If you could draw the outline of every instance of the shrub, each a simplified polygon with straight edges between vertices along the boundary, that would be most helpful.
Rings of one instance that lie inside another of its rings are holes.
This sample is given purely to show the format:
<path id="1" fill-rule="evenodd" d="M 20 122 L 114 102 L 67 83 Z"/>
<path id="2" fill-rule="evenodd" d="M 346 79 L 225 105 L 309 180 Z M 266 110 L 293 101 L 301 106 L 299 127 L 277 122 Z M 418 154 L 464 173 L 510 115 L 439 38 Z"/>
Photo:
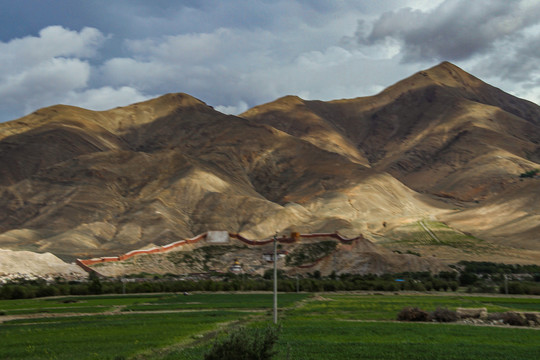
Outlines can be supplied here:
<path id="1" fill-rule="evenodd" d="M 487 317 L 487 320 L 490 321 L 502 321 L 503 319 L 503 313 L 495 312 L 492 313 L 490 312 Z"/>
<path id="2" fill-rule="evenodd" d="M 329 240 L 330 241 L 323 241 L 316 243 L 307 244 L 303 244 L 299 245 L 296 249 L 287 255 L 285 260 L 287 265 L 297 266 L 304 264 L 312 263 L 323 257 L 328 255 L 333 252 L 336 248 L 337 242 Z"/>
<path id="3" fill-rule="evenodd" d="M 490 321 L 494 321 L 501 322 L 505 324 L 516 326 L 529 326 L 529 319 L 527 319 L 526 315 L 522 315 L 518 313 L 514 312 L 505 312 L 503 313 L 489 313 L 487 320 Z"/>
<path id="4" fill-rule="evenodd" d="M 276 352 L 272 349 L 278 338 L 279 328 L 273 327 L 269 327 L 262 329 L 249 329 L 241 327 L 232 332 L 228 337 L 219 342 L 217 340 L 207 354 L 206 352 L 204 360 L 264 360 L 271 359 Z"/>
<path id="5" fill-rule="evenodd" d="M 427 312 L 420 309 L 416 307 L 406 307 L 402 309 L 398 315 L 397 319 L 400 321 L 428 321 L 429 319 L 429 315 Z"/>
<path id="6" fill-rule="evenodd" d="M 529 171 L 528 171 L 521 174 L 520 175 L 521 178 L 532 178 L 537 175 L 540 171 L 540 169 L 534 169 Z"/>
<path id="7" fill-rule="evenodd" d="M 502 319 L 505 324 L 516 326 L 528 326 L 528 322 L 526 318 L 517 313 L 513 312 L 506 312 L 502 314 Z"/>
<path id="8" fill-rule="evenodd" d="M 455 290 L 456 292 L 459 286 L 458 282 L 454 281 L 451 281 L 449 284 L 451 290 L 455 292 Z"/>
<path id="9" fill-rule="evenodd" d="M 438 307 L 437 309 L 430 314 L 430 318 L 439 322 L 454 322 L 458 320 L 458 316 L 456 312 L 448 309 L 446 308 L 442 308 Z"/>
<path id="10" fill-rule="evenodd" d="M 527 321 L 536 325 L 540 325 L 540 314 L 536 313 L 525 313 L 524 315 Z"/>

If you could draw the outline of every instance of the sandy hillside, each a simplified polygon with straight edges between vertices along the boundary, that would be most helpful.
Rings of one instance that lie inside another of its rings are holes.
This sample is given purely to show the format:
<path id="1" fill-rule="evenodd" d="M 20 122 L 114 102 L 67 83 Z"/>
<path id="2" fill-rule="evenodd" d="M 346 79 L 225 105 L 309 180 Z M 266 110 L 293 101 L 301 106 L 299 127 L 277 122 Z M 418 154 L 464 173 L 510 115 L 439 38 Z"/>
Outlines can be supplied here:
<path id="1" fill-rule="evenodd" d="M 25 274 L 38 275 L 43 277 L 50 276 L 54 277 L 58 275 L 63 276 L 84 277 L 88 274 L 78 266 L 73 264 L 69 264 L 64 262 L 57 257 L 50 253 L 40 254 L 28 251 L 15 251 L 0 249 L 0 273 L 4 276 L 18 274 Z"/>

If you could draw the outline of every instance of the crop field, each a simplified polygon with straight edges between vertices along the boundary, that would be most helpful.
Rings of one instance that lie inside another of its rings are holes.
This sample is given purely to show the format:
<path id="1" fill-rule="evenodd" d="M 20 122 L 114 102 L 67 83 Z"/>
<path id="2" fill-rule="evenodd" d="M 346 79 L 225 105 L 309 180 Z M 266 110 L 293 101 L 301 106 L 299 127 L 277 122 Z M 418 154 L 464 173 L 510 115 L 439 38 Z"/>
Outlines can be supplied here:
<path id="1" fill-rule="evenodd" d="M 453 309 L 460 307 L 474 308 L 479 307 L 486 307 L 489 312 L 501 312 L 513 310 L 532 311 L 540 311 L 540 299 L 520 298 L 507 298 L 449 295 L 343 295 L 325 294 L 323 298 L 310 302 L 294 311 L 294 315 L 323 315 L 337 319 L 358 320 L 395 320 L 398 312 L 405 307 L 410 306 L 418 307 L 427 311 L 432 311 L 439 307 Z"/>
<path id="2" fill-rule="evenodd" d="M 4 311 L 7 315 L 41 313 L 63 313 L 67 312 L 84 313 L 97 313 L 111 311 L 118 307 L 123 307 L 140 303 L 150 303 L 159 300 L 160 296 L 152 294 L 144 294 L 146 295 L 106 296 L 76 296 L 49 298 L 21 299 L 22 300 L 0 300 L 0 310 Z"/>
<path id="3" fill-rule="evenodd" d="M 127 312 L 132 311 L 150 311 L 165 310 L 176 311 L 200 309 L 204 310 L 213 309 L 249 309 L 254 310 L 271 308 L 273 299 L 271 295 L 262 293 L 251 293 L 247 294 L 193 294 L 189 296 L 170 294 L 118 295 L 92 296 L 70 296 L 50 298 L 41 298 L 17 300 L 0 300 L 0 310 L 9 315 L 40 313 L 101 313 L 113 311 Z M 308 294 L 297 294 L 291 293 L 280 296 L 280 306 L 287 307 L 299 300 L 306 298 Z"/>
<path id="4" fill-rule="evenodd" d="M 272 294 L 253 293 L 221 294 L 195 294 L 188 296 L 169 294 L 68 297 L 41 299 L 0 301 L 0 311 L 5 314 L 0 316 L 1 359 L 202 359 L 204 354 L 211 346 L 215 337 L 238 325 L 260 327 L 270 325 Z M 394 321 L 398 312 L 405 306 L 416 306 L 428 311 L 441 307 L 452 309 L 459 307 L 487 307 L 489 312 L 500 312 L 512 310 L 540 311 L 540 298 L 443 295 L 383 295 L 322 293 L 318 294 L 279 294 L 281 333 L 276 348 L 276 359 L 524 359 L 537 359 L 540 352 L 540 330 L 531 328 L 524 328 L 428 323 L 404 323 Z"/>
<path id="5" fill-rule="evenodd" d="M 136 354 L 145 359 L 161 358 L 161 353 L 167 354 L 175 348 L 204 337 L 204 334 L 231 324 L 246 322 L 252 317 L 264 316 L 272 304 L 272 294 L 194 294 L 189 296 L 169 294 L 133 295 L 119 296 L 74 296 L 43 299 L 5 300 L 0 301 L 0 321 L 15 315 L 18 319 L 0 323 L 0 336 L 2 340 L 0 350 L 0 359 L 113 359 L 130 358 Z M 286 307 L 310 296 L 306 294 L 282 294 L 280 298 L 280 307 Z"/>
<path id="6" fill-rule="evenodd" d="M 185 313 L 151 314 L 132 314 L 108 316 L 103 315 L 89 316 L 76 316 L 65 318 L 50 318 L 12 321 L 1 325 L 0 332 L 2 339 L 2 346 L 0 350 L 0 358 L 5 359 L 114 359 L 120 356 L 126 356 L 138 353 L 150 353 L 154 350 L 182 343 L 198 334 L 213 330 L 219 325 L 238 320 L 248 315 L 230 311 L 214 311 L 202 313 L 193 312 Z"/>
<path id="7" fill-rule="evenodd" d="M 359 322 L 332 320 L 327 320 L 322 317 L 299 318 L 291 317 L 284 322 L 282 339 L 279 359 L 284 359 L 288 349 L 292 359 L 488 359 L 537 359 L 540 349 L 538 344 L 539 332 L 534 330 L 490 328 L 458 325 L 370 322 Z"/>

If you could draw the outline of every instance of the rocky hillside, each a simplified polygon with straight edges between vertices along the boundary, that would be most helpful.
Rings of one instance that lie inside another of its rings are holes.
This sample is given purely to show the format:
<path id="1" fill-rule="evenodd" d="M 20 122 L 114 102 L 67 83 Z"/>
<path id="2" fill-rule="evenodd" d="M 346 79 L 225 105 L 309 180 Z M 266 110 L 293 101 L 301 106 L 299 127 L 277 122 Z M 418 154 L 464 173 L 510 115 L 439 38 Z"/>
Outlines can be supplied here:
<path id="1" fill-rule="evenodd" d="M 540 186 L 538 178 L 519 179 L 519 174 L 540 166 L 540 107 L 496 89 L 449 63 L 444 63 L 416 74 L 371 97 L 326 102 L 305 100 L 290 96 L 254 108 L 239 116 L 226 116 L 187 94 L 169 94 L 149 101 L 101 112 L 60 105 L 42 109 L 20 119 L 0 124 L 0 248 L 52 253 L 65 259 L 114 255 L 153 244 L 162 245 L 212 230 L 225 230 L 258 240 L 277 232 L 339 232 L 351 238 L 362 234 L 379 246 L 402 252 L 409 248 L 421 254 L 435 255 L 447 262 L 475 256 L 527 263 L 540 254 L 537 190 Z M 461 238 L 464 242 L 420 240 L 420 221 L 429 219 L 435 233 L 446 226 L 452 238 Z"/>
<path id="2" fill-rule="evenodd" d="M 240 116 L 269 125 L 305 140 L 319 147 L 346 157 L 351 161 L 382 172 L 386 171 L 414 190 L 468 202 L 488 199 L 501 193 L 515 182 L 517 174 L 537 166 L 540 161 L 540 107 L 532 103 L 507 94 L 483 82 L 448 62 L 416 74 L 390 87 L 376 96 L 328 102 L 306 101 L 296 97 L 286 97 L 250 110 Z"/>
<path id="3" fill-rule="evenodd" d="M 205 233 L 192 242 L 164 252 L 154 252 L 157 248 L 145 250 L 149 253 L 132 256 L 122 256 L 116 260 L 110 258 L 83 260 L 82 262 L 93 270 L 104 276 L 115 277 L 145 272 L 152 274 L 181 274 L 217 272 L 222 273 L 228 272 L 255 275 L 263 275 L 272 269 L 273 251 L 273 239 L 266 239 L 255 242 L 239 237 L 235 234 L 229 237 L 224 237 L 217 243 Z M 405 271 L 429 271 L 435 273 L 451 269 L 434 257 L 422 257 L 412 253 L 404 254 L 393 252 L 375 244 L 361 236 L 351 239 L 346 239 L 336 234 L 316 234 L 295 237 L 281 236 L 277 238 L 278 268 L 289 276 L 304 275 L 318 271 L 325 276 L 332 273 L 367 274 L 399 273 Z"/>
<path id="4" fill-rule="evenodd" d="M 521 179 L 518 174 L 540 167 L 540 107 L 528 101 L 517 98 L 489 85 L 449 63 L 445 62 L 433 68 L 418 73 L 392 86 L 375 96 L 327 102 L 302 100 L 296 97 L 286 97 L 249 110 L 241 116 L 272 126 L 372 169 L 376 173 L 388 173 L 412 190 L 444 199 L 456 209 L 469 210 L 438 217 L 455 226 L 477 234 L 483 238 L 498 239 L 502 243 L 511 242 L 527 248 L 540 249 L 538 213 L 540 206 L 538 199 L 539 182 L 535 179 Z"/>

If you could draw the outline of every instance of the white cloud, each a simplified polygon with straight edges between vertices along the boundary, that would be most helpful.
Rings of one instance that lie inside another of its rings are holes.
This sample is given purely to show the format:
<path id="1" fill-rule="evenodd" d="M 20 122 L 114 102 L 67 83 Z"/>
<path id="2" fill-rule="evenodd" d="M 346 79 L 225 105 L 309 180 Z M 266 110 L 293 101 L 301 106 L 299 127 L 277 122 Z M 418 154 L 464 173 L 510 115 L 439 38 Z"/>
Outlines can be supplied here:
<path id="1" fill-rule="evenodd" d="M 528 100 L 540 105 L 540 84 L 537 84 L 537 86 L 530 88 L 524 88 L 520 89 L 515 92 L 515 96 L 517 96 Z"/>
<path id="2" fill-rule="evenodd" d="M 145 90 L 154 89 L 164 83 L 169 84 L 174 76 L 174 70 L 179 71 L 180 67 L 173 64 L 175 63 L 168 64 L 161 61 L 142 61 L 131 58 L 114 58 L 107 61 L 100 67 L 98 76 L 101 83 L 109 84 L 112 86 L 127 86 L 134 87 L 140 90 Z"/>
<path id="3" fill-rule="evenodd" d="M 114 88 L 107 86 L 99 88 L 86 90 L 82 91 L 72 91 L 66 94 L 66 97 L 61 102 L 64 104 L 73 105 L 97 111 L 110 109 L 120 106 L 125 106 L 137 102 L 146 100 L 155 96 L 144 96 L 136 89 L 129 87 Z"/>
<path id="4" fill-rule="evenodd" d="M 347 62 L 353 56 L 351 52 L 341 47 L 335 46 L 331 46 L 323 52 L 319 51 L 313 51 L 306 53 L 300 55 L 297 59 L 297 64 L 301 67 L 306 67 L 309 69 L 315 69 L 330 66 L 338 66 Z"/>
<path id="5" fill-rule="evenodd" d="M 538 46 L 540 27 L 540 2 L 532 0 L 518 0 L 511 2 L 500 0 L 400 0 L 341 2 L 286 0 L 267 2 L 235 0 L 218 4 L 206 1 L 189 3 L 165 1 L 159 5 L 125 0 L 105 5 L 99 24 L 115 23 L 113 27 L 96 29 L 87 27 L 74 31 L 61 26 L 44 27 L 36 36 L 27 36 L 0 43 L 0 114 L 20 114 L 60 102 L 99 110 L 143 100 L 150 96 L 173 92 L 186 92 L 227 113 L 239 113 L 247 108 L 289 94 L 295 94 L 308 99 L 326 100 L 371 95 L 423 68 L 430 67 L 443 60 L 449 60 L 502 89 L 529 98 L 540 80 L 540 53 Z M 121 13 L 122 27 L 118 25 L 117 13 Z"/>
<path id="6" fill-rule="evenodd" d="M 235 35 L 233 31 L 224 28 L 220 28 L 211 33 L 198 33 L 182 34 L 174 36 L 167 36 L 162 39 L 127 40 L 126 47 L 137 56 L 152 59 L 159 59 L 165 61 L 177 61 L 180 65 L 184 62 L 191 63 L 196 63 L 210 60 L 215 61 L 216 57 L 222 54 L 224 47 L 232 46 L 232 39 Z"/>
<path id="7" fill-rule="evenodd" d="M 98 99 L 108 89 L 137 101 L 148 94 L 160 94 L 179 91 L 189 93 L 226 112 L 235 113 L 286 94 L 303 93 L 315 97 L 322 94 L 325 99 L 330 98 L 332 89 L 339 89 L 339 97 L 352 88 L 355 95 L 361 95 L 366 91 L 363 84 L 355 84 L 353 77 L 359 73 L 363 56 L 358 50 L 351 51 L 339 43 L 343 35 L 354 31 L 357 16 L 342 4 L 302 4 L 295 2 L 281 1 L 272 5 L 256 3 L 242 3 L 242 9 L 247 5 L 249 14 L 255 14 L 263 9 L 265 14 L 279 14 L 279 17 L 269 17 L 266 22 L 255 22 L 247 26 L 228 26 L 227 20 L 212 6 L 190 11 L 177 7 L 162 15 L 170 21 L 166 28 L 171 29 L 175 19 L 182 18 L 185 24 L 195 22 L 194 15 L 209 12 L 208 21 L 216 21 L 220 15 L 224 25 L 206 24 L 212 30 L 199 32 L 194 31 L 146 38 L 124 39 L 121 57 L 107 58 L 98 52 L 107 38 L 97 29 L 88 29 L 77 32 L 56 26 L 43 29 L 38 36 L 16 39 L 2 45 L 9 46 L 12 53 L 22 56 L 28 54 L 29 62 L 17 64 L 22 68 L 8 71 L 12 75 L 30 73 L 43 62 L 63 58 L 93 65 L 83 82 L 72 87 L 64 86 L 56 92 L 52 85 L 47 97 L 38 96 L 34 102 L 18 96 L 16 100 L 25 104 L 25 111 L 38 105 L 43 106 L 61 102 L 90 107 L 89 103 L 99 103 Z M 87 55 L 105 59 L 101 62 L 84 60 Z M 85 96 L 97 96 L 95 101 L 85 101 Z M 36 56 L 29 47 L 40 48 Z M 138 14 L 137 23 L 145 20 Z M 130 93 L 119 89 L 133 89 Z M 235 9 L 227 7 L 230 14 Z M 24 92 L 10 91 L 20 95 Z M 53 85 L 57 80 L 51 79 Z"/>
<path id="8" fill-rule="evenodd" d="M 47 106 L 59 102 L 67 93 L 80 90 L 88 86 L 91 74 L 91 66 L 84 58 L 91 57 L 95 55 L 98 48 L 105 38 L 97 29 L 89 28 L 84 28 L 79 32 L 73 31 L 57 26 L 49 26 L 40 31 L 38 37 L 31 36 L 0 43 L 0 107 L 8 114 L 17 112 L 21 115 L 32 111 L 39 107 Z"/>
<path id="9" fill-rule="evenodd" d="M 228 113 L 240 113 L 248 106 L 254 106 L 287 94 L 304 94 L 310 98 L 330 99 L 340 97 L 370 95 L 370 91 L 392 83 L 394 78 L 389 77 L 396 71 L 387 71 L 385 75 L 366 74 L 365 69 L 385 66 L 396 61 L 391 60 L 394 54 L 386 48 L 378 54 L 366 54 L 359 50 L 347 48 L 347 44 L 341 44 L 342 35 L 319 43 L 315 50 L 291 46 L 301 41 L 299 34 L 294 34 L 288 38 L 280 33 L 275 34 L 259 29 L 227 29 L 219 28 L 211 33 L 192 34 L 128 41 L 125 47 L 133 52 L 131 57 L 110 59 L 100 68 L 101 77 L 114 86 L 130 86 L 146 92 L 159 93 L 180 91 L 188 93 L 216 106 L 218 110 Z M 381 65 L 381 56 L 389 61 Z M 374 80 L 372 84 L 366 84 L 366 80 Z M 308 29 L 315 32 L 320 30 Z"/>
<path id="10" fill-rule="evenodd" d="M 37 107 L 50 105 L 58 96 L 66 93 L 66 92 L 85 87 L 89 78 L 90 71 L 90 67 L 88 63 L 77 59 L 53 58 L 11 75 L 4 76 L 0 84 L 0 97 L 3 102 L 16 106 L 24 105 L 24 112 L 28 112 L 33 110 Z"/>
<path id="11" fill-rule="evenodd" d="M 220 106 L 215 106 L 215 110 L 216 110 L 225 114 L 237 115 L 242 113 L 248 110 L 248 106 L 246 102 L 242 101 L 241 101 L 236 104 L 237 105 L 226 106 L 218 105 Z"/>
<path id="12" fill-rule="evenodd" d="M 38 37 L 29 36 L 22 38 L 12 40 L 6 43 L 0 41 L 0 65 L 2 68 L 2 73 L 10 72 L 23 71 L 31 67 L 56 57 L 65 57 L 88 58 L 95 55 L 98 47 L 105 41 L 106 37 L 97 29 L 85 27 L 79 32 L 66 29 L 60 26 L 50 26 L 41 30 Z"/>

